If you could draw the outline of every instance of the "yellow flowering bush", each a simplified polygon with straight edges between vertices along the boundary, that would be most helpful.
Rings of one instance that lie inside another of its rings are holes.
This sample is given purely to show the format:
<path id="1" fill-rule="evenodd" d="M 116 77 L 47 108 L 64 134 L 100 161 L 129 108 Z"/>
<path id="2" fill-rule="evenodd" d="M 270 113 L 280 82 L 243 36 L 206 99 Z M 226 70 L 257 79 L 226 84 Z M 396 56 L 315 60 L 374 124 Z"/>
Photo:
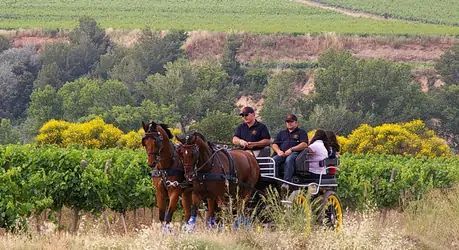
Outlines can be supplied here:
<path id="1" fill-rule="evenodd" d="M 62 137 L 62 133 L 66 130 L 67 130 L 71 123 L 65 121 L 52 119 L 47 122 L 40 128 L 38 136 L 36 138 L 37 143 L 40 144 L 52 144 L 61 145 L 63 140 Z"/>
<path id="2" fill-rule="evenodd" d="M 402 155 L 425 156 L 431 157 L 438 156 L 447 156 L 451 155 L 451 151 L 446 142 L 442 139 L 436 136 L 434 132 L 426 127 L 422 121 L 418 120 L 405 123 L 385 124 L 374 127 L 364 124 L 353 131 L 344 142 L 342 145 L 344 152 L 357 153 L 368 153 L 385 154 Z"/>
<path id="3" fill-rule="evenodd" d="M 62 147 L 66 147 L 72 145 L 80 145 L 87 148 L 112 148 L 117 147 L 134 149 L 142 147 L 141 143 L 141 139 L 144 134 L 143 128 L 137 131 L 131 131 L 125 134 L 122 131 L 111 124 L 106 124 L 101 117 L 97 117 L 87 122 L 79 123 L 72 123 L 64 121 L 51 120 L 44 124 L 35 140 L 40 144 L 55 144 Z M 174 136 L 181 133 L 181 130 L 177 128 L 170 128 L 171 131 Z M 177 142 L 175 136 L 172 140 L 176 144 Z"/>
<path id="4" fill-rule="evenodd" d="M 177 144 L 178 142 L 178 141 L 175 136 L 178 135 L 179 135 L 183 132 L 178 128 L 169 128 L 169 129 L 171 132 L 173 136 L 172 141 L 172 142 Z"/>
<path id="5" fill-rule="evenodd" d="M 120 137 L 124 134 L 122 131 L 111 124 L 107 124 L 103 127 L 103 131 L 100 133 L 99 138 L 102 144 L 101 147 L 104 148 L 110 148 L 115 147 L 117 146 L 117 142 L 122 138 Z"/>
<path id="6" fill-rule="evenodd" d="M 126 134 L 123 134 L 120 138 L 117 143 L 119 147 L 126 148 L 134 149 L 142 147 L 141 140 L 144 133 L 143 129 L 137 131 L 131 131 Z"/>

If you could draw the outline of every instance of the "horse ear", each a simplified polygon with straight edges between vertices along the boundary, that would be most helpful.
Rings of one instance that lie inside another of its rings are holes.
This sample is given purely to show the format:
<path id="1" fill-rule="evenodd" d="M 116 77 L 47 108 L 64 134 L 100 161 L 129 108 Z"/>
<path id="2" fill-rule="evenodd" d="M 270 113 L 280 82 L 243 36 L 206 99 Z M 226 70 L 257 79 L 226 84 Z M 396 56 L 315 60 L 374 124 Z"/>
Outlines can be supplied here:
<path id="1" fill-rule="evenodd" d="M 180 143 L 185 144 L 186 143 L 186 139 L 184 135 L 176 135 L 175 137 Z"/>
<path id="2" fill-rule="evenodd" d="M 142 126 L 145 132 L 148 130 L 147 126 L 144 122 L 143 120 L 142 122 Z"/>

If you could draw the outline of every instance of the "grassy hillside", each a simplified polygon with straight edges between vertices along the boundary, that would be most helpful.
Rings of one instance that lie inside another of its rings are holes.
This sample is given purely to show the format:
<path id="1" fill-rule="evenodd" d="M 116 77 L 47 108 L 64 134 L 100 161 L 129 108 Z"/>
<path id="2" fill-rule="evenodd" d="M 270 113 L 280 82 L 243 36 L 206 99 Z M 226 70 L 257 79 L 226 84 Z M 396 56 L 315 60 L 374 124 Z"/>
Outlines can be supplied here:
<path id="1" fill-rule="evenodd" d="M 442 34 L 455 35 L 459 34 L 459 27 L 444 26 L 427 24 L 415 24 L 407 22 L 393 21 L 382 21 L 354 18 L 331 12 L 306 6 L 286 0 L 236 0 L 230 1 L 208 0 L 181 1 L 167 0 L 135 0 L 127 2 L 122 0 L 98 0 L 94 1 L 84 0 L 77 1 L 13 0 L 0 1 L 0 29 L 33 28 L 71 28 L 75 26 L 79 17 L 84 15 L 93 17 L 105 27 L 122 28 L 142 28 L 147 26 L 157 29 L 173 29 L 227 31 L 231 30 L 268 33 L 274 32 L 299 33 L 312 33 L 333 32 L 351 34 L 415 34 L 436 35 Z"/>
<path id="2" fill-rule="evenodd" d="M 385 14 L 391 17 L 408 20 L 422 21 L 422 22 L 446 24 L 459 26 L 459 1 L 455 0 L 438 0 L 434 1 L 428 0 L 415 0 L 393 1 L 369 0 L 361 1 L 363 0 L 317 0 L 320 2 L 351 9 L 358 10 L 381 15 Z"/>

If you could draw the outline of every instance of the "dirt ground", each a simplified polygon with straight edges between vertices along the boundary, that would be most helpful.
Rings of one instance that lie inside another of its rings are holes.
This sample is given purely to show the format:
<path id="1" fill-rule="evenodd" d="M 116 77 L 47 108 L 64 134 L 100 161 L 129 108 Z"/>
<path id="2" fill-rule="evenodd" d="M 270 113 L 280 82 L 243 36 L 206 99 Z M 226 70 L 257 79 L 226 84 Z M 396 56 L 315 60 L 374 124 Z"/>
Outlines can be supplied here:
<path id="1" fill-rule="evenodd" d="M 459 39 L 451 37 L 381 37 L 375 36 L 371 37 L 345 36 L 333 34 L 328 34 L 312 36 L 308 35 L 294 35 L 274 34 L 268 35 L 262 34 L 240 33 L 242 44 L 238 53 L 238 57 L 241 62 L 294 62 L 315 61 L 322 52 L 329 48 L 346 49 L 356 56 L 362 58 L 378 58 L 401 62 L 412 62 L 430 64 L 436 60 Z M 222 32 L 192 31 L 184 45 L 184 48 L 189 59 L 196 60 L 217 59 L 221 56 L 226 39 L 226 34 Z M 38 32 L 28 32 L 24 31 L 10 34 L 11 43 L 15 47 L 34 46 L 38 49 L 49 43 L 69 41 L 62 33 L 54 37 L 42 35 Z M 107 33 L 115 43 L 125 46 L 132 46 L 138 38 L 140 30 L 124 31 L 108 29 Z"/>

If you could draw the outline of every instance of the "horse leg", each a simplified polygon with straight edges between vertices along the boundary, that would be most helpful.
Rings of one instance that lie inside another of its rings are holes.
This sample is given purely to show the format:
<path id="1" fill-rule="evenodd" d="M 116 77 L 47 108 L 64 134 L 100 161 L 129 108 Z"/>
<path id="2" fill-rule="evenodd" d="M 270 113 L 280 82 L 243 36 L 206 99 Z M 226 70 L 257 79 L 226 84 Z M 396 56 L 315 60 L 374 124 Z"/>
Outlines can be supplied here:
<path id="1" fill-rule="evenodd" d="M 207 199 L 208 203 L 208 210 L 206 215 L 206 219 L 207 225 L 209 228 L 214 228 L 212 227 L 216 226 L 215 212 L 216 211 L 217 203 L 216 199 L 212 198 L 209 198 Z"/>
<path id="2" fill-rule="evenodd" d="M 177 189 L 173 189 L 169 191 L 169 205 L 165 215 L 165 220 L 166 224 L 169 224 L 172 220 L 173 213 L 174 213 L 177 207 L 178 200 L 179 198 L 179 190 Z"/>
<path id="3" fill-rule="evenodd" d="M 184 227 L 184 230 L 188 232 L 190 232 L 194 231 L 196 224 L 196 219 L 197 219 L 199 203 L 200 203 L 201 199 L 200 195 L 194 192 L 192 192 L 192 198 L 190 212 L 190 216 L 187 222 Z"/>
<path id="4" fill-rule="evenodd" d="M 162 227 L 163 234 L 164 233 L 170 233 L 172 230 L 170 223 L 172 220 L 173 213 L 175 212 L 177 205 L 180 193 L 178 189 L 174 189 L 172 190 L 168 190 L 169 200 L 168 208 L 167 209 L 164 216 L 164 222 L 165 222 Z"/>
<path id="5" fill-rule="evenodd" d="M 160 222 L 163 223 L 165 218 L 166 206 L 166 199 L 165 194 L 162 188 L 163 187 L 156 188 L 157 191 L 156 196 L 157 194 L 156 201 L 157 200 L 156 204 L 158 208 L 159 218 Z"/>
<path id="6" fill-rule="evenodd" d="M 182 196 L 182 206 L 184 210 L 184 219 L 186 223 L 190 218 L 191 216 L 192 194 L 192 188 L 191 190 L 187 190 L 183 191 Z"/>

